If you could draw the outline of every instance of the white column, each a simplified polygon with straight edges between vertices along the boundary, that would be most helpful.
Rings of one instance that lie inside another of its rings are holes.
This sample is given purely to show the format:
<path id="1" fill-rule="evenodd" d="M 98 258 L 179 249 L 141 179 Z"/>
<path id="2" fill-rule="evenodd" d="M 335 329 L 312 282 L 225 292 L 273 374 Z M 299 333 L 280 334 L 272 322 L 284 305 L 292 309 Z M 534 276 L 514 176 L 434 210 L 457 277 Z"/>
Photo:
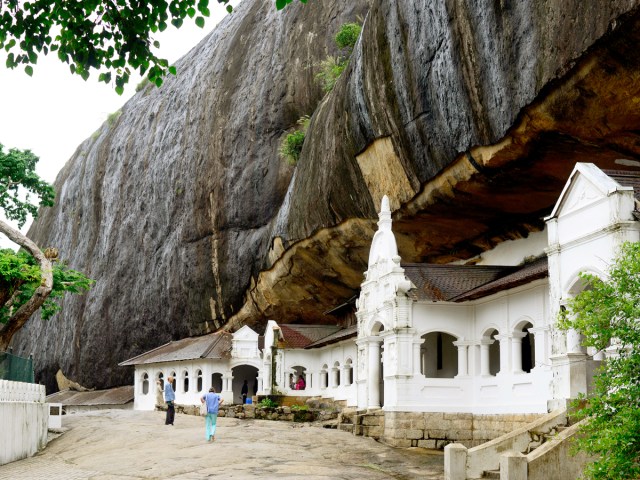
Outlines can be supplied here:
<path id="1" fill-rule="evenodd" d="M 468 342 L 458 341 L 452 343 L 458 348 L 458 373 L 456 377 L 468 376 Z"/>
<path id="2" fill-rule="evenodd" d="M 342 374 L 341 372 L 342 382 L 344 386 L 349 386 L 351 383 L 349 377 L 350 366 L 346 364 L 342 367 Z"/>
<path id="3" fill-rule="evenodd" d="M 510 372 L 510 356 L 511 350 L 510 341 L 511 339 L 509 335 L 497 335 L 493 337 L 499 341 L 500 355 L 500 369 L 497 375 L 502 375 L 506 374 Z"/>
<path id="4" fill-rule="evenodd" d="M 383 339 L 379 338 L 370 338 L 368 344 L 368 372 L 367 376 L 368 398 L 368 403 L 367 407 L 370 409 L 376 408 L 380 408 L 380 390 L 379 380 L 381 371 L 380 368 L 381 361 L 380 354 L 380 345 Z"/>
<path id="5" fill-rule="evenodd" d="M 548 327 L 534 327 L 527 330 L 534 335 L 534 340 L 535 364 L 533 368 L 543 367 L 544 365 L 549 363 L 547 352 L 547 335 Z"/>
<path id="6" fill-rule="evenodd" d="M 581 334 L 574 329 L 569 329 L 567 332 L 567 353 L 585 353 L 584 348 L 582 344 Z"/>
<path id="7" fill-rule="evenodd" d="M 522 339 L 528 334 L 525 332 L 514 332 L 511 339 L 512 351 L 512 373 L 517 374 L 524 373 L 522 369 Z"/>
<path id="8" fill-rule="evenodd" d="M 490 346 L 496 341 L 492 339 L 483 339 L 480 343 L 480 376 L 491 376 L 490 369 Z"/>

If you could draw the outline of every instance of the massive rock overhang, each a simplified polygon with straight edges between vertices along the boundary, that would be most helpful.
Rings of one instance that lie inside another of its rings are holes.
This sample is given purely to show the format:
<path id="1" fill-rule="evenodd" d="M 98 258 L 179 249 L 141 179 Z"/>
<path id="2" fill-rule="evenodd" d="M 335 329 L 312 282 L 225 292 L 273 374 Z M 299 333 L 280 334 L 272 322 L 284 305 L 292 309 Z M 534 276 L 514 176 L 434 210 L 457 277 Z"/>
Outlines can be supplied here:
<path id="1" fill-rule="evenodd" d="M 522 110 L 516 121 L 501 140 L 491 145 L 479 145 L 459 154 L 446 168 L 424 185 L 417 195 L 394 212 L 394 228 L 403 261 L 443 263 L 470 258 L 506 240 L 521 238 L 544 227 L 543 217 L 549 213 L 576 162 L 591 162 L 603 169 L 640 171 L 640 12 L 634 11 L 584 53 L 577 61 L 544 87 L 535 100 Z M 228 322 L 227 328 L 232 329 L 243 324 L 254 325 L 274 317 L 280 322 L 330 323 L 335 320 L 323 314 L 327 309 L 342 302 L 357 292 L 366 266 L 369 245 L 377 219 L 354 218 L 325 229 L 278 252 L 278 259 L 254 281 L 247 292 L 244 305 Z"/>

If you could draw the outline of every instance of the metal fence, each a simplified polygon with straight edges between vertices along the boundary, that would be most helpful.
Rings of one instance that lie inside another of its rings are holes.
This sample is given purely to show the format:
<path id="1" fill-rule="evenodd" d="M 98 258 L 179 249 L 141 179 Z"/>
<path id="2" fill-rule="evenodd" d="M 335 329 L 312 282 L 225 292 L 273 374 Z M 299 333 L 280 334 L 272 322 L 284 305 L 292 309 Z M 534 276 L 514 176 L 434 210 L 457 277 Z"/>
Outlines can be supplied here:
<path id="1" fill-rule="evenodd" d="M 31 357 L 27 358 L 20 357 L 7 352 L 0 352 L 0 379 L 22 382 L 34 383 L 33 359 Z"/>

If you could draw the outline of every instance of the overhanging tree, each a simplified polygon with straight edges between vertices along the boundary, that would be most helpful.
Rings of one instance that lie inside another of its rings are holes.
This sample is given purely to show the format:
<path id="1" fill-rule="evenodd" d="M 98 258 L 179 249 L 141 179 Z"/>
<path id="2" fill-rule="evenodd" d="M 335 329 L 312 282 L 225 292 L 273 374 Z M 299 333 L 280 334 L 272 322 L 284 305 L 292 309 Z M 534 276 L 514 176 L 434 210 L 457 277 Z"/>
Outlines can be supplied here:
<path id="1" fill-rule="evenodd" d="M 169 23 L 179 28 L 186 19 L 193 19 L 198 27 L 204 27 L 206 17 L 210 15 L 209 0 L 153 0 L 149 1 L 115 0 L 0 0 L 0 47 L 7 52 L 6 67 L 11 68 L 22 66 L 27 74 L 31 75 L 39 56 L 54 52 L 62 62 L 69 64 L 71 73 L 77 74 L 86 80 L 93 70 L 99 73 L 99 80 L 108 83 L 114 79 L 116 92 L 121 94 L 134 69 L 142 75 L 146 73 L 149 80 L 159 86 L 167 72 L 175 74 L 175 67 L 169 66 L 167 60 L 159 57 L 154 53 L 153 48 L 159 48 L 160 43 L 153 39 L 153 34 L 166 29 Z M 275 0 L 276 8 L 282 9 L 293 0 Z M 214 0 L 219 4 L 225 5 L 228 11 L 233 11 L 229 0 Z"/>
<path id="2" fill-rule="evenodd" d="M 564 329 L 574 329 L 584 335 L 584 344 L 601 351 L 608 349 L 611 354 L 596 375 L 593 393 L 576 404 L 576 418 L 588 418 L 582 430 L 583 435 L 576 440 L 578 448 L 596 456 L 598 460 L 588 465 L 584 475 L 589 479 L 605 480 L 640 479 L 640 243 L 625 243 L 612 265 L 607 278 L 603 280 L 593 275 L 582 274 L 586 287 L 582 292 L 569 301 L 566 311 L 562 312 L 559 326 Z"/>
<path id="3" fill-rule="evenodd" d="M 0 220 L 0 232 L 27 251 L 16 253 L 10 250 L 0 250 L 0 350 L 6 350 L 13 336 L 38 309 L 42 308 L 42 315 L 45 319 L 50 317 L 60 308 L 54 299 L 62 297 L 65 292 L 78 293 L 88 289 L 92 282 L 81 273 L 67 268 L 65 265 L 53 262 L 58 258 L 55 249 L 49 249 L 44 252 L 31 240 L 8 223 Z M 6 152 L 0 143 L 0 206 L 8 220 L 16 221 L 19 227 L 23 226 L 29 215 L 37 217 L 38 206 L 52 206 L 55 194 L 53 188 L 41 179 L 34 171 L 38 159 L 32 152 L 13 149 Z"/>

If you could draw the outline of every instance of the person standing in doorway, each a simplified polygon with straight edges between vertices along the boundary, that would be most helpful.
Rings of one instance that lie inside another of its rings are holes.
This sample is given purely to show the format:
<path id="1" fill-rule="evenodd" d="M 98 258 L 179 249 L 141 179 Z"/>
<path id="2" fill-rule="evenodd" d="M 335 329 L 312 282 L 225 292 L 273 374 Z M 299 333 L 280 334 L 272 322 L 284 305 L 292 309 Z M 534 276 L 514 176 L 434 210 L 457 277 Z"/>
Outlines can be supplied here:
<path id="1" fill-rule="evenodd" d="M 164 395 L 165 401 L 167 405 L 167 411 L 166 416 L 165 425 L 174 425 L 175 409 L 175 404 L 174 406 L 175 398 L 175 393 L 172 385 L 173 381 L 173 377 L 169 376 L 164 386 Z"/>
<path id="2" fill-rule="evenodd" d="M 246 401 L 248 393 L 248 382 L 245 378 L 243 385 L 241 389 L 242 403 L 243 405 L 246 404 Z"/>
<path id="3" fill-rule="evenodd" d="M 201 397 L 201 403 L 206 404 L 207 410 L 205 417 L 205 437 L 208 442 L 213 442 L 215 439 L 216 426 L 219 407 L 223 402 L 219 395 L 215 393 L 215 388 L 211 387 L 206 395 Z"/>

